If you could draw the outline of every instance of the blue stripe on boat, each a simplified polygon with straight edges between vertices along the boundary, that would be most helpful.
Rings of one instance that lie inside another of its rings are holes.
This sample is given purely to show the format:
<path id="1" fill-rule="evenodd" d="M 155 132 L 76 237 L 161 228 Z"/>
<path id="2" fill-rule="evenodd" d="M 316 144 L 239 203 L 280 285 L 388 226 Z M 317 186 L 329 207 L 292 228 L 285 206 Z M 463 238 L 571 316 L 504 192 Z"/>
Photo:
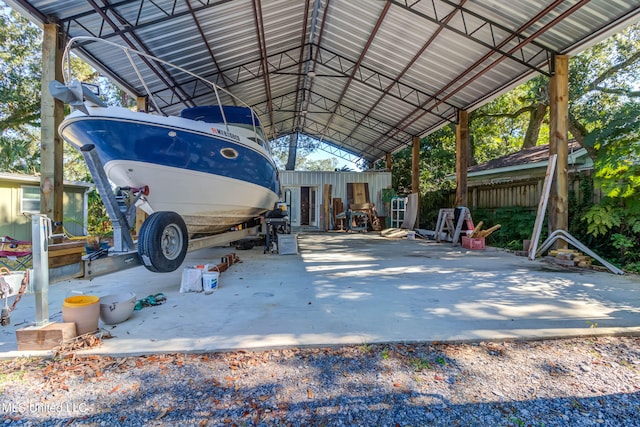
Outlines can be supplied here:
<path id="1" fill-rule="evenodd" d="M 88 143 L 94 144 L 103 163 L 115 160 L 130 160 L 180 168 L 236 179 L 266 187 L 279 195 L 279 186 L 276 168 L 267 157 L 258 152 L 239 144 L 209 135 L 145 123 L 109 118 L 97 118 L 74 120 L 67 123 L 62 130 L 65 139 L 78 147 Z M 231 147 L 239 155 L 233 159 L 223 157 L 220 150 Z"/>

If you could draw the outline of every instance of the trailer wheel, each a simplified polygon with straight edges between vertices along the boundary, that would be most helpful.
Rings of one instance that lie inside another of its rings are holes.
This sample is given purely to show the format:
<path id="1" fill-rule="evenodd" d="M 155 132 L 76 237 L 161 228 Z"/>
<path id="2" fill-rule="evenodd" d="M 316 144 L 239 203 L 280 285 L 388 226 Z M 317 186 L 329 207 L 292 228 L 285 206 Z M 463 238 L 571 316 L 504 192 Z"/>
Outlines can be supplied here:
<path id="1" fill-rule="evenodd" d="M 142 262 L 147 269 L 153 272 L 170 272 L 176 270 L 183 262 L 187 252 L 188 244 L 188 238 L 187 229 L 184 221 L 181 216 L 174 212 L 166 211 L 161 211 L 154 213 L 147 218 L 141 227 L 138 239 L 138 253 Z"/>

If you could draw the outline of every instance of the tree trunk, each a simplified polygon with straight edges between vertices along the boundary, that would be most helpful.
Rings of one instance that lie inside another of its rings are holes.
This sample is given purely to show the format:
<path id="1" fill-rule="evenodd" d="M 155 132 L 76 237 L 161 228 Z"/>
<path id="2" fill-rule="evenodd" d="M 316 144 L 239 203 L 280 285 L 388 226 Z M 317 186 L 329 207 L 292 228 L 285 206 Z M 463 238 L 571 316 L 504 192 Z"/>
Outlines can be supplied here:
<path id="1" fill-rule="evenodd" d="M 477 162 L 475 154 L 475 140 L 474 136 L 470 134 L 469 136 L 468 161 L 468 166 L 473 166 L 477 164 Z"/>
<path id="2" fill-rule="evenodd" d="M 530 119 L 524 139 L 522 149 L 530 148 L 536 146 L 538 139 L 541 126 L 547 111 L 547 105 L 543 103 L 538 103 L 531 111 L 530 115 Z"/>
<path id="3" fill-rule="evenodd" d="M 586 149 L 591 159 L 595 160 L 597 153 L 593 146 L 589 146 L 584 143 L 586 137 L 588 133 L 588 131 L 585 126 L 581 123 L 579 121 L 570 111 L 568 125 L 569 131 L 575 140 L 582 146 Z"/>
<path id="4" fill-rule="evenodd" d="M 287 161 L 285 166 L 285 170 L 295 170 L 295 166 L 297 154 L 298 132 L 290 134 L 290 141 L 289 145 Z"/>

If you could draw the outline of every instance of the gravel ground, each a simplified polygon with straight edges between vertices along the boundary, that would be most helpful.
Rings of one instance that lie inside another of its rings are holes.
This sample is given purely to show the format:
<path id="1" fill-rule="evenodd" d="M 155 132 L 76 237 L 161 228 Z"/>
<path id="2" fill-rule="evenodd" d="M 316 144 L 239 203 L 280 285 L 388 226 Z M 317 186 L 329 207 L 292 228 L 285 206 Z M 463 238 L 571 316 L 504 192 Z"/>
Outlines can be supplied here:
<path id="1" fill-rule="evenodd" d="M 29 358 L 0 361 L 0 419 L 3 426 L 42 426 L 75 425 L 106 426 L 254 426 L 458 426 L 640 426 L 640 337 L 594 337 L 589 338 L 520 342 L 483 342 L 472 344 L 367 344 L 339 347 L 225 352 L 205 354 L 177 354 L 124 357 L 84 356 L 74 353 L 46 359 Z"/>

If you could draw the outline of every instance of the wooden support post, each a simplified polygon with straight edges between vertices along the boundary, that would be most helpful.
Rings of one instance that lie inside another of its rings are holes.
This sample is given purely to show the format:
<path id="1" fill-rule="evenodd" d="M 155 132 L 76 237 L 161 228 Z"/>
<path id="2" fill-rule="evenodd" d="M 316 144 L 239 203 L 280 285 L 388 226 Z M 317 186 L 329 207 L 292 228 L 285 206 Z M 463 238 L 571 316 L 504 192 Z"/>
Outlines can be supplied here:
<path id="1" fill-rule="evenodd" d="M 419 215 L 420 209 L 419 210 L 420 190 L 419 186 L 420 180 L 420 170 L 419 166 L 420 162 L 420 138 L 416 136 L 413 137 L 412 156 L 412 169 L 411 188 L 412 193 L 416 193 L 416 219 L 415 223 L 411 225 L 410 229 L 413 229 L 418 222 Z"/>
<path id="2" fill-rule="evenodd" d="M 138 96 L 136 100 L 137 107 L 137 111 L 140 112 L 148 112 L 147 107 L 148 109 L 147 102 L 147 98 L 143 96 Z"/>
<path id="3" fill-rule="evenodd" d="M 386 163 L 386 170 L 387 172 L 391 172 L 392 168 L 392 157 L 390 152 L 387 152 L 385 157 Z"/>
<path id="4" fill-rule="evenodd" d="M 550 80 L 550 156 L 557 153 L 557 164 L 549 204 L 549 225 L 550 231 L 561 230 L 568 230 L 568 55 L 556 55 L 554 59 L 554 73 Z M 566 248 L 566 242 L 558 240 L 558 248 Z"/>
<path id="5" fill-rule="evenodd" d="M 557 89 L 555 82 L 556 79 L 554 70 L 552 70 L 552 75 L 549 80 L 549 113 L 550 117 L 549 122 L 549 159 L 553 156 L 557 157 L 557 140 L 554 136 L 557 132 L 557 105 L 555 101 Z M 555 214 L 557 199 L 557 192 L 555 174 L 555 170 L 551 178 L 551 185 L 548 191 L 549 192 L 547 208 L 548 228 L 550 232 L 556 228 L 556 221 Z M 552 67 L 555 68 L 555 56 L 552 63 Z"/>
<path id="6" fill-rule="evenodd" d="M 456 199 L 456 206 L 467 206 L 467 180 L 469 136 L 468 121 L 468 113 L 465 109 L 458 112 L 458 122 L 456 126 L 456 176 L 457 180 Z"/>
<path id="7" fill-rule="evenodd" d="M 44 24 L 44 30 L 42 50 L 41 103 L 41 153 L 40 212 L 57 222 L 62 222 L 63 218 L 63 142 L 57 132 L 58 127 L 64 118 L 64 104 L 51 95 L 48 86 L 50 81 L 55 80 L 62 81 L 61 59 L 62 55 L 62 33 L 59 33 L 57 24 Z M 54 233 L 62 233 L 62 226 L 54 228 Z"/>
<path id="8" fill-rule="evenodd" d="M 419 168 L 420 152 L 420 139 L 414 135 L 413 139 L 412 154 L 412 164 L 411 187 L 411 191 L 414 193 L 419 193 L 419 176 L 420 172 Z"/>

